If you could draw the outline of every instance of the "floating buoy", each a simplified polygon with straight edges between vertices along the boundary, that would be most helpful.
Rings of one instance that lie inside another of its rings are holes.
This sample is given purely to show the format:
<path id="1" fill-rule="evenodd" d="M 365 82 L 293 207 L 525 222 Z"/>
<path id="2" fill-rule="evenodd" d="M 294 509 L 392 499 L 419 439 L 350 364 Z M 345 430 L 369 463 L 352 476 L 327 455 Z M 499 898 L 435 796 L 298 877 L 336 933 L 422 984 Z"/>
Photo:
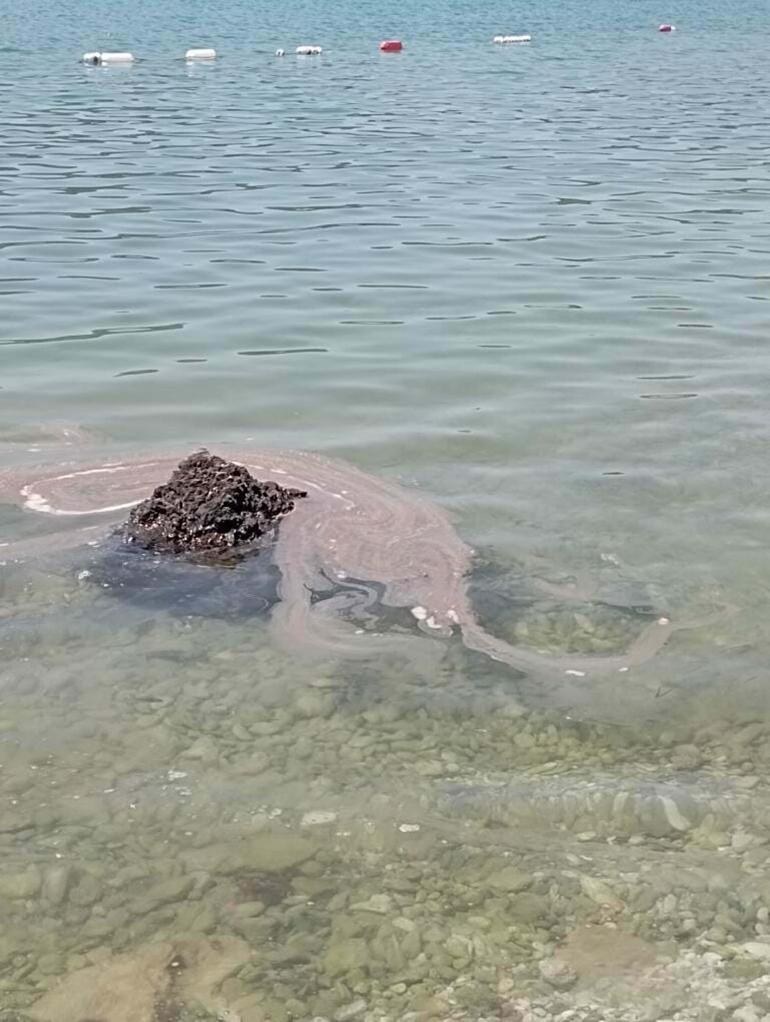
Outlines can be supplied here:
<path id="1" fill-rule="evenodd" d="M 196 49 L 189 49 L 184 56 L 187 61 L 200 60 L 211 60 L 216 58 L 217 54 L 216 50 L 212 48 L 200 48 Z"/>
<path id="2" fill-rule="evenodd" d="M 296 48 L 296 54 L 301 55 L 319 55 L 323 52 L 321 46 L 307 45 L 301 45 Z"/>
<path id="3" fill-rule="evenodd" d="M 91 52 L 84 54 L 82 59 L 84 63 L 94 65 L 115 64 L 129 64 L 134 62 L 135 58 L 130 52 L 108 52 Z"/>
<path id="4" fill-rule="evenodd" d="M 663 24 L 659 26 L 658 31 L 662 33 L 669 33 L 675 31 L 675 26 L 668 24 Z"/>
<path id="5" fill-rule="evenodd" d="M 527 43 L 531 41 L 531 35 L 499 35 L 494 37 L 493 42 L 498 44 Z"/>
<path id="6" fill-rule="evenodd" d="M 277 49 L 275 55 L 278 57 L 283 57 L 285 54 L 285 50 L 283 49 Z"/>
<path id="7" fill-rule="evenodd" d="M 384 40 L 379 45 L 379 50 L 383 52 L 401 52 L 403 48 L 402 42 L 398 40 Z"/>

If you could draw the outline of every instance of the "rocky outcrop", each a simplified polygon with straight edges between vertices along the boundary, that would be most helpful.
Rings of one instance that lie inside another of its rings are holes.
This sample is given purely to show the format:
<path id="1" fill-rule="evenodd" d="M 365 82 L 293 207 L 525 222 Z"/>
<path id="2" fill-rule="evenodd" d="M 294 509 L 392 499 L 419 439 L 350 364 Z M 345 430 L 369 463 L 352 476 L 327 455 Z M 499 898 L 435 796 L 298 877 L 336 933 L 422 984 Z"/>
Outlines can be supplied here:
<path id="1" fill-rule="evenodd" d="M 246 467 L 227 461 L 204 450 L 187 457 L 173 473 L 168 482 L 156 488 L 152 495 L 133 509 L 123 529 L 124 539 L 150 550 L 175 554 L 221 552 L 246 547 L 272 531 L 278 520 L 294 508 L 295 500 L 306 496 L 305 491 L 285 488 L 272 481 L 261 482 L 253 477 Z"/>

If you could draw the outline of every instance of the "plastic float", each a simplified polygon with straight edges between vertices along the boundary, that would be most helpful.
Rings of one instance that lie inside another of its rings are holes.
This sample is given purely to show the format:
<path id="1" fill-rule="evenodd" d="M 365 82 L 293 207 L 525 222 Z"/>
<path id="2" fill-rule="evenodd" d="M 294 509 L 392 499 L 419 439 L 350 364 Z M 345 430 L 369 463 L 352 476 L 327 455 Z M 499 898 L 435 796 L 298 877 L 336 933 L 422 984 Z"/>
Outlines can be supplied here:
<path id="1" fill-rule="evenodd" d="M 212 60 L 217 57 L 217 53 L 215 49 L 211 48 L 195 48 L 187 50 L 185 57 L 186 61 L 202 60 Z"/>
<path id="2" fill-rule="evenodd" d="M 283 57 L 285 54 L 285 50 L 283 49 L 277 49 L 275 55 L 278 57 Z"/>
<path id="3" fill-rule="evenodd" d="M 296 48 L 295 53 L 298 55 L 320 55 L 322 52 L 322 47 L 313 45 L 301 45 Z"/>
<path id="4" fill-rule="evenodd" d="M 493 42 L 497 44 L 504 44 L 527 43 L 531 42 L 531 35 L 498 35 L 494 37 Z"/>
<path id="5" fill-rule="evenodd" d="M 675 26 L 665 23 L 660 25 L 658 31 L 662 33 L 670 33 L 675 31 Z"/>
<path id="6" fill-rule="evenodd" d="M 96 66 L 108 64 L 130 64 L 134 62 L 135 58 L 130 52 L 97 52 L 86 52 L 81 59 L 84 63 Z"/>
<path id="7" fill-rule="evenodd" d="M 384 40 L 379 45 L 379 51 L 389 53 L 396 52 L 401 52 L 403 48 L 402 42 L 398 40 Z"/>

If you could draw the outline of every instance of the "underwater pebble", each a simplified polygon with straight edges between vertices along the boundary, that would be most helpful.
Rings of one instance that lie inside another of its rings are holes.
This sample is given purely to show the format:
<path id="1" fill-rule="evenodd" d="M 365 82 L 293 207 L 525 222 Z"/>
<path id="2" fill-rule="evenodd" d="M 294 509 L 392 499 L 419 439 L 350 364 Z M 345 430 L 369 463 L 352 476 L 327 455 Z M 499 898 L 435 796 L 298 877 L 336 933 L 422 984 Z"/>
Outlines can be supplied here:
<path id="1" fill-rule="evenodd" d="M 580 885 L 584 893 L 599 906 L 609 908 L 615 910 L 621 910 L 623 907 L 623 903 L 615 894 L 611 887 L 603 881 L 597 878 L 583 874 L 579 878 Z"/>
<path id="2" fill-rule="evenodd" d="M 337 820 L 337 813 L 330 811 L 317 810 L 307 812 L 301 817 L 301 826 L 317 826 L 331 824 Z"/>
<path id="3" fill-rule="evenodd" d="M 367 1008 L 367 1002 L 362 999 L 358 999 L 339 1009 L 334 1015 L 334 1022 L 350 1022 L 365 1012 Z"/>
<path id="4" fill-rule="evenodd" d="M 538 969 L 543 979 L 550 985 L 558 990 L 569 990 L 577 981 L 578 977 L 574 970 L 565 962 L 555 958 L 542 959 L 538 964 Z"/>
<path id="5" fill-rule="evenodd" d="M 748 942 L 741 945 L 741 950 L 748 954 L 753 958 L 765 961 L 770 961 L 770 943 L 756 942 Z"/>
<path id="6" fill-rule="evenodd" d="M 350 906 L 352 911 L 365 911 L 383 915 L 388 914 L 392 909 L 392 900 L 390 896 L 386 894 L 373 894 L 367 901 L 356 903 Z"/>

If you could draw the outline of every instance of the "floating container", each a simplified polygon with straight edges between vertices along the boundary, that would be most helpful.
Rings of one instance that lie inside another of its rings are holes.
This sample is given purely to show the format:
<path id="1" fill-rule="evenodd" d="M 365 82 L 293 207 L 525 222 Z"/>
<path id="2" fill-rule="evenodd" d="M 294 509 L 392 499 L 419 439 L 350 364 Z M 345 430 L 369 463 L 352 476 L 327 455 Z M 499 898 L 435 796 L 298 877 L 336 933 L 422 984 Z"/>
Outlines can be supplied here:
<path id="1" fill-rule="evenodd" d="M 82 59 L 84 63 L 97 66 L 107 64 L 130 64 L 134 62 L 135 58 L 130 52 L 91 52 L 84 54 Z"/>
<path id="2" fill-rule="evenodd" d="M 321 46 L 309 45 L 301 45 L 296 48 L 296 54 L 301 55 L 319 55 L 323 52 Z"/>
<path id="3" fill-rule="evenodd" d="M 212 60 L 217 57 L 217 53 L 215 49 L 211 48 L 194 48 L 188 50 L 185 55 L 185 59 L 188 61 L 201 60 Z"/>
<path id="4" fill-rule="evenodd" d="M 283 49 L 277 49 L 275 55 L 278 57 L 283 57 L 285 54 L 285 50 Z"/>
<path id="5" fill-rule="evenodd" d="M 379 45 L 379 50 L 383 52 L 401 52 L 403 48 L 402 42 L 398 40 L 384 40 Z"/>
<path id="6" fill-rule="evenodd" d="M 669 33 L 675 31 L 675 26 L 668 24 L 663 24 L 659 26 L 658 31 L 662 33 Z"/>
<path id="7" fill-rule="evenodd" d="M 531 35 L 499 35 L 494 37 L 493 42 L 497 44 L 504 44 L 527 43 L 531 42 Z"/>

